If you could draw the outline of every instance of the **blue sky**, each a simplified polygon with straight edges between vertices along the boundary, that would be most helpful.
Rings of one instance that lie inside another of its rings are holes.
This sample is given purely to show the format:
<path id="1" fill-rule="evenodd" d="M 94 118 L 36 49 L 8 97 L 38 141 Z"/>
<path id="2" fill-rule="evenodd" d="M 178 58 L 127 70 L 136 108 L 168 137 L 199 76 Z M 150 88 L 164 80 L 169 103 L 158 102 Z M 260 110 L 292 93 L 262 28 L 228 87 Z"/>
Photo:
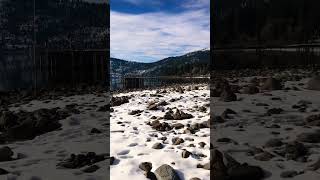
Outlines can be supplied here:
<path id="1" fill-rule="evenodd" d="M 111 56 L 117 58 L 134 61 L 145 62 L 153 62 L 171 56 L 178 56 L 190 52 L 210 47 L 210 0 L 110 0 L 111 13 L 110 32 Z"/>

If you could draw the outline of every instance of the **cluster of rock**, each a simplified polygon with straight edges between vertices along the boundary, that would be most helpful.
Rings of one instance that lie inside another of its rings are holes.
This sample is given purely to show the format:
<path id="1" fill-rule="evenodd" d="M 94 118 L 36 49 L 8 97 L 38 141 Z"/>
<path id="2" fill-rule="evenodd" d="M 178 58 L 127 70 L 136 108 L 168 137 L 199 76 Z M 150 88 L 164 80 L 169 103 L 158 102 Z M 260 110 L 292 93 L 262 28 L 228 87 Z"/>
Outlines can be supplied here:
<path id="1" fill-rule="evenodd" d="M 114 106 L 119 106 L 126 103 L 129 103 L 129 99 L 132 97 L 126 96 L 122 96 L 118 97 L 112 97 L 111 100 L 111 104 L 109 105 Z"/>
<path id="2" fill-rule="evenodd" d="M 152 101 L 148 103 L 147 109 L 150 110 L 159 110 L 160 108 L 160 107 L 168 105 L 169 104 L 165 101 L 158 102 L 158 103 L 154 101 Z"/>
<path id="3" fill-rule="evenodd" d="M 306 84 L 301 82 L 295 82 L 311 76 L 307 73 L 302 73 L 296 74 L 292 71 L 271 77 L 270 76 L 272 70 L 263 75 L 250 70 L 244 70 L 242 74 L 235 75 L 239 71 L 233 71 L 225 72 L 215 77 L 228 77 L 228 80 L 215 79 L 212 83 L 211 96 L 220 101 L 228 102 L 237 100 L 238 101 L 249 100 L 253 105 L 262 107 L 252 110 L 243 108 L 243 112 L 248 113 L 246 118 L 240 118 L 227 124 L 227 120 L 236 117 L 241 117 L 240 111 L 238 113 L 224 111 L 221 115 L 211 114 L 211 122 L 217 124 L 215 128 L 219 131 L 218 128 L 231 127 L 237 127 L 234 131 L 246 131 L 246 126 L 250 126 L 261 125 L 268 129 L 267 132 L 272 129 L 270 135 L 276 136 L 267 141 L 262 147 L 254 146 L 252 142 L 240 142 L 242 139 L 235 137 L 238 142 L 229 138 L 219 138 L 216 140 L 217 146 L 232 143 L 235 145 L 243 145 L 250 148 L 245 151 L 229 150 L 233 152 L 240 154 L 244 153 L 254 159 L 255 164 L 260 165 L 254 167 L 236 162 L 227 152 L 223 155 L 217 151 L 212 155 L 211 163 L 216 164 L 210 176 L 214 175 L 213 179 L 261 179 L 268 175 L 273 176 L 272 172 L 266 173 L 261 169 L 268 161 L 276 163 L 281 170 L 280 178 L 291 178 L 306 173 L 306 171 L 315 171 L 320 169 L 320 159 L 310 165 L 310 163 L 316 154 L 315 149 L 319 146 L 320 140 L 320 130 L 315 130 L 301 133 L 300 128 L 315 129 L 320 126 L 320 114 L 314 112 L 319 112 L 316 105 L 306 100 L 300 100 L 296 104 L 292 105 L 292 109 L 285 109 L 287 101 L 292 102 L 291 93 L 294 98 L 301 98 L 298 93 L 304 92 L 293 92 L 305 89 L 316 91 L 320 91 L 320 76 L 317 75 L 311 78 Z M 299 126 L 297 136 L 292 138 L 288 136 L 280 138 L 279 136 L 285 135 L 282 130 L 286 133 L 296 129 L 293 127 L 282 127 L 281 123 L 291 126 Z M 305 167 L 297 167 L 293 170 L 283 165 L 294 161 L 298 164 Z M 267 98 L 269 95 L 274 107 L 266 102 L 258 102 Z M 248 77 L 247 73 L 251 76 L 257 76 L 248 81 Z M 249 95 L 253 95 L 258 93 L 258 95 L 245 99 Z M 240 94 L 240 98 L 233 98 L 237 95 Z M 235 164 L 235 168 L 231 168 L 231 164 Z M 224 157 L 227 163 L 225 165 L 223 159 Z M 208 168 L 203 165 L 198 167 Z M 290 92 L 288 96 L 284 92 Z M 265 97 L 259 99 L 260 95 Z M 242 103 L 237 101 L 237 105 Z M 263 113 L 259 112 L 262 108 Z M 293 115 L 286 114 L 291 112 Z M 293 120 L 291 117 L 298 118 Z M 305 91 L 309 93 L 313 91 Z M 215 159 L 217 156 L 219 160 Z"/>
<path id="4" fill-rule="evenodd" d="M 100 167 L 97 165 L 95 163 L 103 161 L 109 158 L 107 154 L 101 154 L 97 155 L 97 154 L 93 152 L 89 152 L 86 154 L 71 154 L 69 158 L 64 160 L 56 165 L 59 167 L 71 169 L 78 169 L 87 166 L 89 166 L 85 168 L 81 171 L 88 173 L 91 173 L 99 169 Z"/>
<path id="5" fill-rule="evenodd" d="M 193 118 L 193 115 L 191 114 L 185 113 L 182 111 L 178 109 L 176 109 L 176 112 L 172 112 L 174 111 L 170 109 L 170 110 L 166 112 L 163 118 L 167 120 L 180 120 L 189 119 Z"/>
<path id="6" fill-rule="evenodd" d="M 18 104 L 27 103 L 31 101 L 32 100 L 39 100 L 58 99 L 62 97 L 66 97 L 75 95 L 90 94 L 96 94 L 101 97 L 103 93 L 107 92 L 107 90 L 105 86 L 101 85 L 94 85 L 82 84 L 75 87 L 59 87 L 57 86 L 53 88 L 49 89 L 38 89 L 37 91 L 23 90 L 17 90 L 5 92 L 0 92 L 0 106 L 7 106 L 13 104 Z"/>
<path id="7" fill-rule="evenodd" d="M 203 166 L 199 166 L 199 167 L 204 168 L 208 168 L 211 170 L 210 173 L 211 178 L 215 179 L 216 180 L 238 180 L 242 179 L 257 180 L 263 179 L 265 177 L 265 173 L 263 169 L 257 166 L 247 165 L 249 164 L 245 163 L 242 164 L 236 161 L 236 160 L 226 153 L 224 155 L 219 151 L 214 149 L 212 150 L 211 151 L 211 157 L 210 164 L 207 164 Z M 226 159 L 226 163 L 225 165 L 224 158 Z"/>
<path id="8" fill-rule="evenodd" d="M 148 162 L 142 162 L 144 163 L 140 163 L 139 167 L 143 172 L 144 170 L 144 176 L 145 174 L 146 178 L 153 180 L 180 180 L 180 179 L 176 172 L 170 165 L 166 164 L 164 164 L 159 167 L 153 172 L 151 172 L 152 168 L 152 163 Z"/>
<path id="9" fill-rule="evenodd" d="M 249 85 L 243 85 L 242 87 L 238 85 L 230 84 L 228 80 L 224 79 L 216 79 L 211 88 L 211 97 L 219 97 L 219 100 L 225 102 L 238 101 L 236 93 L 251 94 L 256 94 L 265 91 L 280 90 L 284 87 L 283 86 L 281 81 L 275 78 L 271 77 L 270 77 L 266 79 L 260 79 L 254 78 L 251 80 Z M 237 82 L 238 80 L 234 81 Z"/>
<path id="10" fill-rule="evenodd" d="M 25 140 L 32 139 L 37 136 L 45 133 L 59 129 L 62 125 L 58 121 L 64 119 L 69 116 L 74 112 L 74 108 L 68 107 L 65 109 L 56 108 L 50 109 L 41 109 L 31 112 L 27 112 L 21 111 L 16 113 L 9 111 L 5 111 L 0 114 L 0 131 L 2 132 L 1 137 L 1 142 L 13 141 L 18 140 Z"/>

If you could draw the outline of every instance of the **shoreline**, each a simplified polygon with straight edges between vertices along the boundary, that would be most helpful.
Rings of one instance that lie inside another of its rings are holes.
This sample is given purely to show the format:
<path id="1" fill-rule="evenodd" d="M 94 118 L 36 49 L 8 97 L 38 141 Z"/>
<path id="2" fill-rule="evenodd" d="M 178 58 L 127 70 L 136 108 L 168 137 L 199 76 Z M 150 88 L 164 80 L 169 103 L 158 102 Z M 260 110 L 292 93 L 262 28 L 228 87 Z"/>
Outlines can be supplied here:
<path id="1" fill-rule="evenodd" d="M 111 127 L 111 147 L 110 155 L 116 159 L 116 163 L 111 165 L 111 169 L 110 173 L 112 178 L 119 179 L 123 178 L 127 179 L 131 178 L 136 179 L 146 179 L 146 176 L 156 173 L 166 165 L 172 172 L 182 180 L 188 180 L 195 177 L 205 180 L 210 180 L 210 171 L 208 167 L 210 155 L 210 131 L 208 124 L 210 111 L 208 98 L 210 98 L 208 84 L 203 84 L 194 89 L 184 86 L 180 84 L 177 89 L 171 89 L 177 85 L 164 88 L 159 88 L 146 90 L 132 91 L 120 94 L 117 98 L 128 97 L 128 101 L 112 106 L 110 127 Z M 145 172 L 142 167 L 149 163 L 152 167 L 149 173 Z"/>
<path id="2" fill-rule="evenodd" d="M 112 96 L 113 94 L 116 95 L 126 93 L 141 91 L 150 90 L 150 91 L 153 90 L 158 90 L 170 88 L 174 88 L 180 86 L 186 86 L 203 85 L 208 85 L 210 84 L 209 80 L 207 83 L 179 83 L 168 85 L 159 86 L 143 88 L 131 89 L 126 89 L 114 91 L 110 91 Z"/>
<path id="3" fill-rule="evenodd" d="M 320 178 L 319 173 L 319 141 L 313 141 L 312 136 L 319 138 L 320 127 L 318 127 L 320 102 L 318 97 L 320 97 L 319 80 L 313 75 L 318 73 L 319 69 L 315 70 L 311 68 L 307 69 L 295 69 L 277 70 L 279 69 L 259 70 L 228 71 L 218 73 L 217 77 L 211 85 L 211 100 L 214 104 L 211 116 L 211 118 L 215 123 L 211 130 L 213 149 L 216 159 L 212 164 L 219 164 L 220 168 L 224 164 L 233 163 L 234 167 L 217 170 L 216 174 L 229 172 L 231 175 L 234 171 L 242 169 L 243 175 L 253 173 L 258 177 L 273 180 L 281 180 L 285 178 L 291 178 L 297 180 L 307 179 L 310 180 L 315 180 Z M 256 172 L 252 172 L 251 169 L 256 169 Z M 244 163 L 248 163 L 245 167 Z"/>

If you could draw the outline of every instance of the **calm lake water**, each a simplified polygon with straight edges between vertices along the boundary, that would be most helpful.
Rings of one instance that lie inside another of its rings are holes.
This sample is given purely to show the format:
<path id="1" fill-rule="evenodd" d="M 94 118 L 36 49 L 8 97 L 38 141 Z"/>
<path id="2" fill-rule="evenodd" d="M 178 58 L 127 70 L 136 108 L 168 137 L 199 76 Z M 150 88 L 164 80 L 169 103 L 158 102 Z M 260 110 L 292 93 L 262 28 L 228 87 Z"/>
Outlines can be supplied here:
<path id="1" fill-rule="evenodd" d="M 0 53 L 0 91 L 4 91 L 17 89 L 46 88 L 54 88 L 58 86 L 70 87 L 82 84 L 97 84 L 103 82 L 106 84 L 107 71 L 104 78 L 103 76 L 105 67 L 103 67 L 102 59 L 97 60 L 97 55 L 91 52 L 85 51 L 79 53 L 59 52 L 56 56 L 42 55 L 44 54 L 37 55 L 37 62 L 35 63 L 31 51 L 16 51 L 12 52 Z M 81 55 L 81 58 L 72 60 L 71 55 Z M 94 62 L 91 60 L 95 57 Z"/>
<path id="2" fill-rule="evenodd" d="M 111 91 L 128 89 L 143 88 L 150 88 L 168 85 L 174 84 L 193 83 L 205 83 L 209 82 L 209 77 L 133 77 L 115 76 L 111 76 L 110 87 L 111 87 Z"/>
<path id="3" fill-rule="evenodd" d="M 273 67 L 277 68 L 279 67 L 294 66 L 305 65 L 320 64 L 320 48 L 314 48 L 307 51 L 305 49 L 297 48 L 279 48 L 275 49 L 264 49 L 257 51 L 254 49 L 249 49 L 219 50 L 215 51 L 213 59 L 215 68 L 220 69 L 226 69 L 249 68 L 254 68 Z"/>
<path id="4" fill-rule="evenodd" d="M 303 51 L 300 49 L 295 49 L 289 48 L 287 49 L 268 49 L 258 52 L 254 50 L 239 50 L 215 51 L 213 59 L 215 68 L 220 69 L 252 68 L 269 67 L 276 67 L 292 65 L 301 65 L 320 64 L 320 48 L 315 48 L 310 51 Z M 48 83 L 48 72 L 34 69 L 32 57 L 29 52 L 16 52 L 14 53 L 4 53 L 0 54 L 0 91 L 16 89 L 18 88 L 29 89 L 37 85 L 37 87 L 46 86 Z M 140 88 L 155 87 L 164 85 L 168 85 L 176 83 L 186 83 L 198 81 L 202 79 L 192 78 L 175 78 L 153 77 L 141 77 L 134 80 L 125 80 L 124 77 L 117 75 L 111 75 L 110 84 L 111 90 L 129 89 L 132 88 L 132 84 Z"/>

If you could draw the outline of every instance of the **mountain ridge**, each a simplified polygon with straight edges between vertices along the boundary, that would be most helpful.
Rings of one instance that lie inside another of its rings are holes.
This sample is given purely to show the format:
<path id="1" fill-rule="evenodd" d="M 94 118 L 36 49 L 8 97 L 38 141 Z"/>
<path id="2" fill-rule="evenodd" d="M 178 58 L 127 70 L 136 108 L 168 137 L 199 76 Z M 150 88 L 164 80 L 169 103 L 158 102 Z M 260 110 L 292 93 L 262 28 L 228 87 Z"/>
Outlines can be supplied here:
<path id="1" fill-rule="evenodd" d="M 158 61 L 149 63 L 133 61 L 129 61 L 117 58 L 110 57 L 110 61 L 111 73 L 121 75 L 142 75 L 149 76 L 151 75 L 156 76 L 169 75 L 167 76 L 174 75 L 204 75 L 208 74 L 209 70 L 210 54 L 210 50 L 206 49 L 190 52 L 180 56 L 167 57 Z"/>

